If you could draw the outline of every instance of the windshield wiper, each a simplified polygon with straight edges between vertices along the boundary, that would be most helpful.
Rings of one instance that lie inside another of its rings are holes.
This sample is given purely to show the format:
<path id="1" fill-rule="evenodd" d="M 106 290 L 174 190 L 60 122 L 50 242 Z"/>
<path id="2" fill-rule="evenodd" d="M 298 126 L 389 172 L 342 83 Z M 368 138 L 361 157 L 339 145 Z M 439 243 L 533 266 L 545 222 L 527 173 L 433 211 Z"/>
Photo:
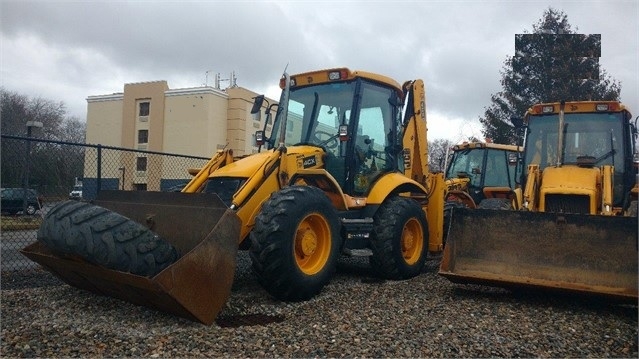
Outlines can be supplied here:
<path id="1" fill-rule="evenodd" d="M 595 160 L 595 164 L 615 155 L 616 151 L 614 147 L 614 139 L 613 132 L 614 131 L 610 130 L 610 140 L 611 150 Z M 612 159 L 612 166 L 614 166 L 614 156 Z"/>

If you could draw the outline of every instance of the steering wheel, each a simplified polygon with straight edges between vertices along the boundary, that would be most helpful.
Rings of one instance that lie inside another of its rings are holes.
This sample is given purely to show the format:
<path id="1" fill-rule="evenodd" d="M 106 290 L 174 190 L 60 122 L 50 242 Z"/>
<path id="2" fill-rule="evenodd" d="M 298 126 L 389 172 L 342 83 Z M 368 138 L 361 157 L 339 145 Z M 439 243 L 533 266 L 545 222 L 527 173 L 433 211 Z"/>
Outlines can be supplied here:
<path id="1" fill-rule="evenodd" d="M 317 141 L 319 146 L 324 146 L 329 149 L 334 149 L 338 147 L 339 142 L 337 138 L 339 136 L 336 134 L 334 135 L 324 131 L 315 131 L 314 135 L 313 133 L 313 138 L 316 143 Z M 321 138 L 324 137 L 329 137 L 325 139 Z"/>

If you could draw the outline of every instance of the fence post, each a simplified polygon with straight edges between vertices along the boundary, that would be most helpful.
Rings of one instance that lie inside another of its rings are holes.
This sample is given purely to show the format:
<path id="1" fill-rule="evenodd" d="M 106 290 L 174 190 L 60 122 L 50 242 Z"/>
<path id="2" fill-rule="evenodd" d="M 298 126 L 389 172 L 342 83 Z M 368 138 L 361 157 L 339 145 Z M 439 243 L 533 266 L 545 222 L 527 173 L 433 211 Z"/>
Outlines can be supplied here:
<path id="1" fill-rule="evenodd" d="M 97 176 L 97 181 L 96 196 L 101 190 L 101 170 L 102 150 L 102 145 L 98 144 L 97 147 L 97 173 L 96 178 Z"/>

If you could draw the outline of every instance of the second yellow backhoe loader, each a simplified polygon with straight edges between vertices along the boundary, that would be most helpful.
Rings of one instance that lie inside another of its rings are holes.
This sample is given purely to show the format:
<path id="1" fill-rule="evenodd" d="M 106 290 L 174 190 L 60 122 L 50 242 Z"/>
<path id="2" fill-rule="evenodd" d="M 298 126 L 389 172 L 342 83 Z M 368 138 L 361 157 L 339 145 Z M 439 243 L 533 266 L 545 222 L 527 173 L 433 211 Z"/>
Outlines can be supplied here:
<path id="1" fill-rule="evenodd" d="M 396 279 L 410 278 L 420 273 L 428 254 L 442 252 L 444 175 L 429 173 L 424 85 L 420 79 L 401 85 L 388 77 L 361 71 L 339 68 L 284 76 L 280 84 L 282 95 L 278 104 L 265 105 L 263 96 L 256 97 L 254 113 L 266 109 L 265 131 L 255 133 L 260 152 L 240 159 L 227 150 L 217 153 L 205 167 L 191 172 L 195 176 L 180 193 L 102 192 L 94 204 L 67 202 L 51 210 L 38 234 L 39 241 L 23 250 L 24 254 L 74 286 L 149 306 L 205 323 L 212 323 L 230 294 L 238 248 L 249 250 L 253 269 L 260 284 L 276 299 L 291 301 L 306 300 L 318 294 L 331 278 L 339 255 L 367 256 L 374 271 L 383 278 Z"/>
<path id="2" fill-rule="evenodd" d="M 516 174 L 522 171 L 517 168 L 518 162 L 518 156 L 523 150 L 521 146 L 497 144 L 490 142 L 465 142 L 452 147 L 452 157 L 446 168 L 445 175 L 447 189 L 446 198 L 447 203 L 455 202 L 461 206 L 471 208 L 497 208 L 504 207 L 504 203 L 509 207 L 516 204 L 517 198 L 513 198 L 517 183 Z"/>
<path id="3" fill-rule="evenodd" d="M 513 198 L 517 183 L 516 174 L 522 171 L 517 168 L 518 162 L 518 156 L 523 150 L 521 146 L 497 144 L 490 142 L 466 142 L 452 147 L 452 156 L 445 170 L 446 188 L 446 203 L 454 202 L 464 207 L 473 208 L 496 208 L 504 207 L 504 202 L 510 207 L 513 200 L 515 206 L 517 199 Z M 499 201 L 489 201 L 495 199 Z"/>
<path id="4" fill-rule="evenodd" d="M 516 179 L 517 174 L 522 172 L 517 167 L 519 163 L 518 156 L 524 149 L 520 146 L 497 144 L 490 142 L 465 142 L 451 147 L 452 155 L 445 169 L 444 239 L 446 239 L 452 217 L 456 208 L 509 209 L 515 207 L 520 199 L 516 195 L 516 190 L 519 186 Z"/>
<path id="5" fill-rule="evenodd" d="M 527 287 L 551 289 L 603 296 L 636 302 L 638 293 L 637 210 L 637 168 L 635 142 L 637 132 L 635 124 L 631 123 L 631 115 L 624 105 L 615 101 L 584 101 L 536 104 L 529 109 L 520 124 L 525 131 L 523 162 L 523 172 L 520 177 L 522 186 L 515 189 L 515 196 L 518 200 L 514 210 L 455 210 L 439 273 L 454 282 L 484 284 L 511 287 Z"/>

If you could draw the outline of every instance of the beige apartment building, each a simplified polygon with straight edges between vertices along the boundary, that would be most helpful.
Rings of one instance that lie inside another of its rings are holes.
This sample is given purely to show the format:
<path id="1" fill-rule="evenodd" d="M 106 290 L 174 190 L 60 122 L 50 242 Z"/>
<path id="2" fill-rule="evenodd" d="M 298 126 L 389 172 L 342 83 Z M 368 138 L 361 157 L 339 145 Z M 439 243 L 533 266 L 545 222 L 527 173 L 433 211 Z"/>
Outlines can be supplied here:
<path id="1" fill-rule="evenodd" d="M 205 157 L 210 158 L 216 151 L 225 147 L 232 148 L 236 157 L 258 152 L 254 142 L 255 131 L 263 128 L 264 115 L 259 120 L 250 113 L 256 93 L 238 86 L 221 89 L 208 86 L 176 89 L 170 89 L 166 81 L 124 84 L 124 92 L 107 95 L 88 96 L 86 143 L 148 151 Z M 109 166 L 101 165 L 99 189 L 152 190 L 161 190 L 184 181 L 186 169 L 164 163 L 167 157 L 139 152 L 114 151 L 116 159 L 108 158 Z M 85 193 L 90 197 L 91 192 L 97 191 L 97 169 L 85 162 L 84 185 Z M 94 157 L 87 155 L 85 161 L 95 161 Z M 103 154 L 103 164 L 108 162 Z M 271 99 L 267 99 L 272 104 L 276 102 Z"/>

